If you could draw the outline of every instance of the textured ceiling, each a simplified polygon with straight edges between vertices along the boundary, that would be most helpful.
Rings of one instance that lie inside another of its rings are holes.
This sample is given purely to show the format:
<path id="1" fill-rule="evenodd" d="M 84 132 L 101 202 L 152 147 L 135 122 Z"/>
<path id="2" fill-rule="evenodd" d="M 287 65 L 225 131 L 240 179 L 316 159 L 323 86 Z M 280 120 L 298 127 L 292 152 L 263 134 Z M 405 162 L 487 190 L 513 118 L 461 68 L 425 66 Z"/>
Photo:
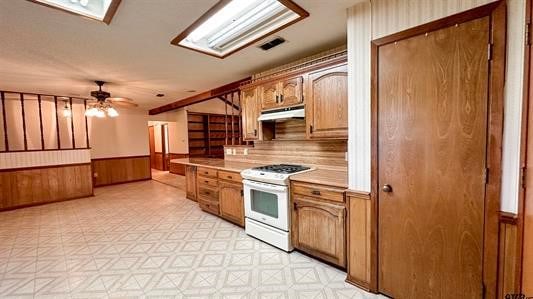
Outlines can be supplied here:
<path id="1" fill-rule="evenodd" d="M 77 96 L 86 96 L 96 87 L 92 81 L 97 79 L 111 82 L 104 88 L 116 97 L 130 97 L 147 110 L 192 95 L 188 90 L 205 91 L 231 82 L 276 65 L 344 43 L 346 39 L 346 9 L 360 0 L 299 0 L 295 1 L 310 13 L 310 17 L 277 33 L 286 39 L 286 43 L 267 52 L 262 51 L 255 46 L 249 47 L 222 60 L 171 45 L 171 40 L 217 2 L 216 0 L 123 0 L 112 22 L 108 25 L 22 0 L 0 0 L 0 89 Z M 158 93 L 165 93 L 165 98 L 154 97 Z"/>

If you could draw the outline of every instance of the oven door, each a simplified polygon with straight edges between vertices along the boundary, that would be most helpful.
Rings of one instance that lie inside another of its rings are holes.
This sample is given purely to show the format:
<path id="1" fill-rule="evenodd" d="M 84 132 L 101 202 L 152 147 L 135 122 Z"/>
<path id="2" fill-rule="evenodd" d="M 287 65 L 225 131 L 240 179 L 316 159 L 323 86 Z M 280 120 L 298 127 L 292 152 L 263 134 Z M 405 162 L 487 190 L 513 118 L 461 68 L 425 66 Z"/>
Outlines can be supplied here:
<path id="1" fill-rule="evenodd" d="M 245 216 L 252 219 L 285 231 L 289 231 L 289 217 L 288 213 L 289 207 L 288 192 L 288 188 L 289 187 L 247 180 L 243 180 L 244 190 L 244 194 Z"/>

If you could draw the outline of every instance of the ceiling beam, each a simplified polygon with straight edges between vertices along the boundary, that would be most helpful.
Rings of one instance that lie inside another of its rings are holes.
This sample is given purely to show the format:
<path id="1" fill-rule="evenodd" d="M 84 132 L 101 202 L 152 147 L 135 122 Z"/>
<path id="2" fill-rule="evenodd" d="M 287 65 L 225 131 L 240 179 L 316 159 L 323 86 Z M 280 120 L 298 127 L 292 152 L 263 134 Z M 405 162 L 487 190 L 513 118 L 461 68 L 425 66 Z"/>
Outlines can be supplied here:
<path id="1" fill-rule="evenodd" d="M 208 91 L 183 99 L 149 110 L 149 115 L 154 115 L 174 110 L 191 105 L 195 104 L 215 98 L 234 91 L 239 91 L 240 85 L 251 80 L 250 76 L 249 78 L 242 79 Z"/>

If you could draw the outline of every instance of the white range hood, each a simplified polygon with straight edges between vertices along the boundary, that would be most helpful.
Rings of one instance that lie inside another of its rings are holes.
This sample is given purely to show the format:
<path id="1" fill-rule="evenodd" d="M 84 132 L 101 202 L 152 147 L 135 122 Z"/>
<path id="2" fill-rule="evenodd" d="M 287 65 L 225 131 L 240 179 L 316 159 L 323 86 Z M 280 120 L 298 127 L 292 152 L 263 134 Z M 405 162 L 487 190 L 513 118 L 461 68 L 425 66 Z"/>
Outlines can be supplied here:
<path id="1" fill-rule="evenodd" d="M 285 109 L 272 111 L 262 112 L 261 116 L 258 119 L 258 121 L 284 121 L 292 119 L 301 119 L 305 118 L 305 110 L 303 106 L 302 107 L 286 108 Z"/>

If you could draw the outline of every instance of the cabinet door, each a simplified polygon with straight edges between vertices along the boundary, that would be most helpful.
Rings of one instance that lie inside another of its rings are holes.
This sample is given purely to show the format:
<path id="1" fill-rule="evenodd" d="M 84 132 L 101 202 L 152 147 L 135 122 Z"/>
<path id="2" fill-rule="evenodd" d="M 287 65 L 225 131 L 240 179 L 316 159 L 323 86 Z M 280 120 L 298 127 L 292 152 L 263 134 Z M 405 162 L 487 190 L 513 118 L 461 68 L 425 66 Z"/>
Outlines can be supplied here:
<path id="1" fill-rule="evenodd" d="M 272 82 L 262 85 L 261 90 L 261 105 L 262 109 L 268 109 L 277 108 L 279 105 L 279 83 L 277 80 L 276 82 Z"/>
<path id="2" fill-rule="evenodd" d="M 241 99 L 242 115 L 243 139 L 248 141 L 257 140 L 259 135 L 259 123 L 257 119 L 260 115 L 260 111 L 258 95 L 258 88 L 255 88 L 242 91 Z"/>
<path id="3" fill-rule="evenodd" d="M 348 98 L 347 65 L 342 65 L 309 74 L 306 103 L 307 107 L 307 122 L 309 137 L 314 138 L 347 138 L 348 130 Z"/>
<path id="4" fill-rule="evenodd" d="M 280 84 L 280 88 L 281 94 L 279 99 L 281 106 L 290 106 L 299 104 L 303 103 L 303 77 L 297 77 L 281 81 Z"/>
<path id="5" fill-rule="evenodd" d="M 346 267 L 345 230 L 345 206 L 332 204 L 309 199 L 305 197 L 294 195 L 292 218 L 292 236 L 293 246 L 309 254 L 342 267 Z"/>
<path id="6" fill-rule="evenodd" d="M 196 180 L 197 175 L 196 166 L 186 165 L 185 169 L 186 183 L 186 196 L 187 198 L 192 200 L 197 201 L 197 191 L 196 184 L 197 178 Z"/>
<path id="7" fill-rule="evenodd" d="M 220 215 L 224 218 L 240 226 L 244 226 L 244 209 L 243 188 L 242 184 L 230 183 L 221 181 L 219 184 L 219 197 Z"/>

